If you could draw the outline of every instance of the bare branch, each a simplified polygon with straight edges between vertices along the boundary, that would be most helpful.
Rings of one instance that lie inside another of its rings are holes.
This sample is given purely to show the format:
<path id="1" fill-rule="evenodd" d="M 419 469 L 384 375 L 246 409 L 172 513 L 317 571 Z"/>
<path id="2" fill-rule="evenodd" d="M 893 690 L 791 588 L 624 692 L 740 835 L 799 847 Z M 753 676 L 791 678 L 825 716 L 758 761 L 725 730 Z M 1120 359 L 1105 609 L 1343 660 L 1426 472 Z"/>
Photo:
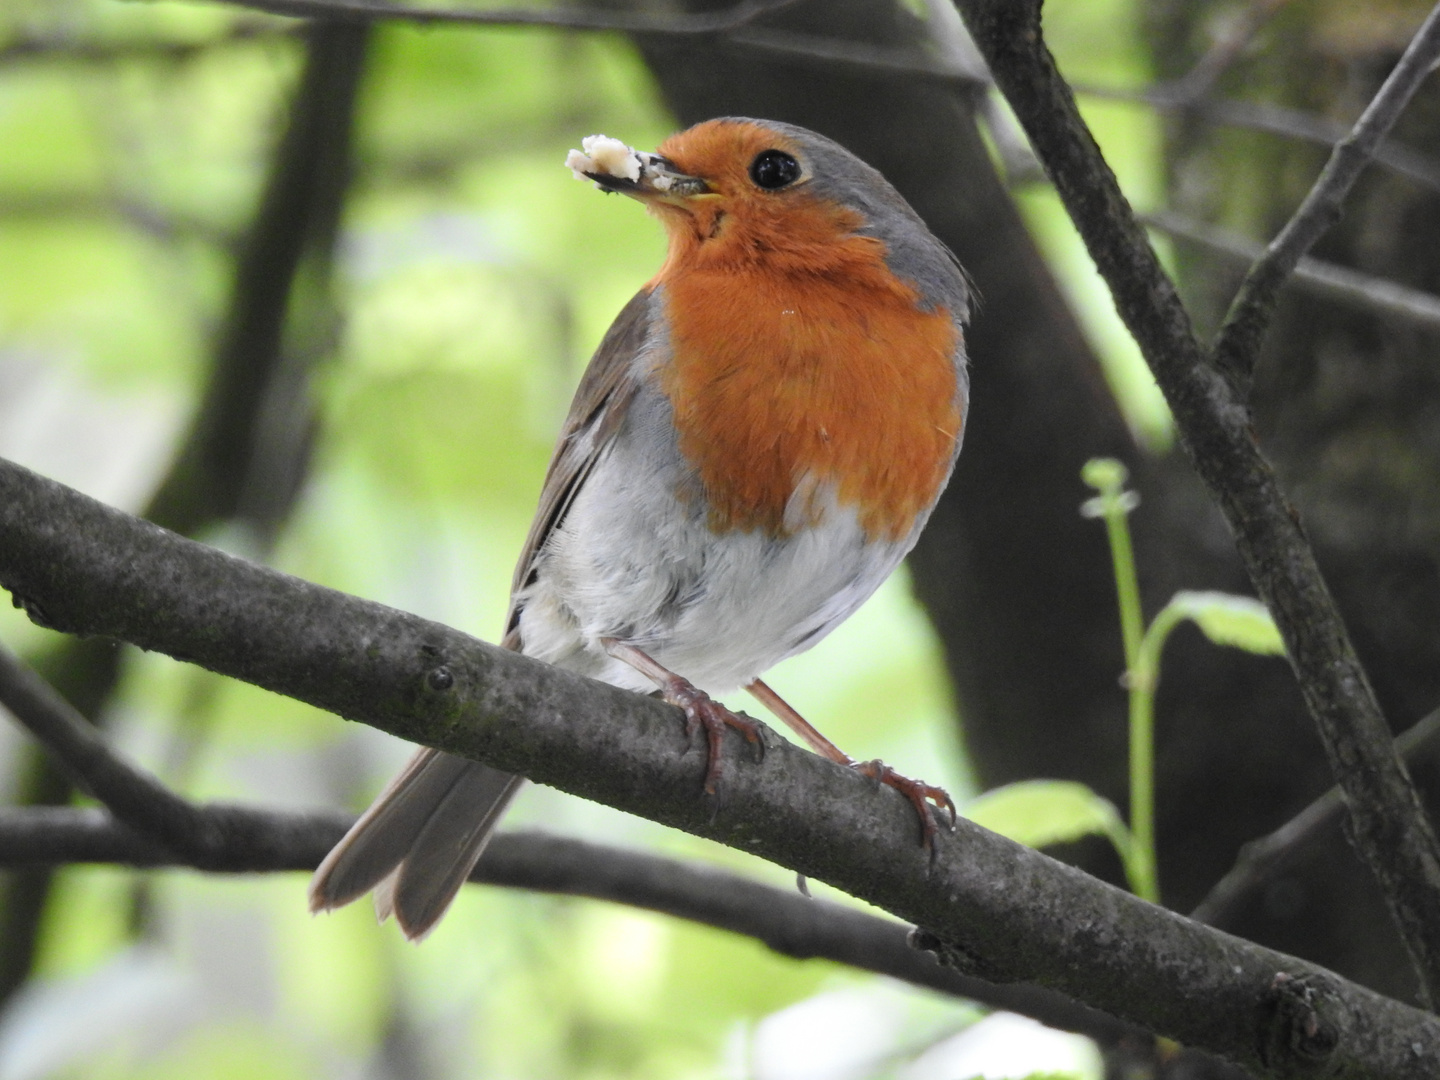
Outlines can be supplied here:
<path id="1" fill-rule="evenodd" d="M 1108 1041 L 1135 1034 L 1135 1028 L 1039 987 L 999 986 L 954 971 L 906 944 L 909 927 L 831 903 L 817 902 L 716 869 L 696 867 L 653 856 L 537 834 L 512 834 L 496 839 L 472 875 L 472 881 L 611 900 L 759 938 L 776 951 L 798 958 L 821 957 L 1030 1016 L 1046 1023 Z M 9 651 L 0 646 L 0 702 L 58 759 L 77 784 L 104 803 L 111 813 L 68 807 L 0 808 L 0 866 L 55 866 L 78 862 L 116 862 L 141 867 L 184 865 L 215 872 L 313 870 L 355 820 L 344 813 L 297 814 L 232 806 L 198 806 L 177 795 L 109 749 L 102 736 L 59 695 Z"/>
<path id="2" fill-rule="evenodd" d="M 210 373 L 194 420 L 168 473 L 145 512 L 151 519 L 176 530 L 195 530 L 224 517 L 241 520 L 254 540 L 263 544 L 298 488 L 310 445 L 309 395 L 294 392 L 324 348 L 322 337 L 334 323 L 323 289 L 349 174 L 353 120 L 369 35 L 365 25 L 318 23 L 304 28 L 306 57 L 297 91 L 252 227 L 246 231 Z M 39 871 L 13 875 L 0 902 L 0 1001 L 30 973 L 49 877 Z M 97 717 L 119 674 L 119 650 L 75 641 L 50 656 L 51 677 L 81 712 Z M 28 798 L 47 802 L 68 800 L 69 791 L 40 756 L 29 768 Z M 162 220 L 144 205 L 135 204 L 129 217 L 143 228 L 157 228 Z M 318 286 L 313 292 L 292 288 L 298 280 Z"/>
<path id="3" fill-rule="evenodd" d="M 303 387 L 309 369 L 330 344 L 323 338 L 333 330 L 334 313 L 322 309 L 312 313 L 311 339 L 300 343 L 285 337 L 295 298 L 293 288 L 307 264 L 327 277 L 350 175 L 355 108 L 365 68 L 369 33 L 364 24 L 315 23 L 306 34 L 306 59 L 294 102 L 254 219 L 237 258 L 231 296 L 216 340 L 212 370 L 176 459 L 146 509 L 144 515 L 174 530 L 190 534 L 217 520 L 240 516 L 259 536 L 277 527 L 297 489 L 307 460 L 312 423 Z"/>
<path id="4" fill-rule="evenodd" d="M 156 60 L 182 63 L 222 46 L 262 39 L 294 37 L 295 27 L 268 21 L 256 20 L 237 23 L 221 34 L 205 40 L 189 41 L 142 39 L 107 41 L 88 40 L 62 34 L 14 37 L 0 48 L 0 64 L 37 59 L 61 58 L 67 61 L 103 64 L 135 59 Z"/>
<path id="5" fill-rule="evenodd" d="M 1198 343 L 1189 317 L 1083 119 L 1044 42 L 1038 0 L 956 0 L 975 39 L 1043 163 L 1166 398 L 1195 467 L 1225 515 L 1251 579 L 1275 617 L 1309 709 L 1318 726 L 1334 774 L 1344 788 L 1352 820 L 1351 840 L 1380 882 L 1423 985 L 1432 996 L 1440 996 L 1440 846 L 1407 773 L 1392 744 L 1388 727 L 1300 524 L 1257 445 L 1244 400 Z"/>
<path id="6" fill-rule="evenodd" d="M 1341 823 L 1344 812 L 1344 799 L 1340 787 L 1332 787 L 1279 829 L 1246 845 L 1235 865 L 1211 890 L 1190 915 L 1193 920 L 1216 926 L 1224 926 L 1236 908 L 1308 852 L 1315 842 Z M 1440 738 L 1440 709 L 1435 709 L 1395 739 L 1396 750 L 1409 762 L 1426 753 L 1433 753 Z"/>
<path id="7" fill-rule="evenodd" d="M 1440 4 L 1436 5 L 1348 136 L 1337 144 L 1326 166 L 1292 218 L 1268 246 L 1264 257 L 1253 265 L 1236 296 L 1212 348 L 1220 368 L 1243 382 L 1248 380 L 1272 316 L 1279 289 L 1299 260 L 1341 216 L 1343 202 L 1381 143 L 1440 56 Z"/>
<path id="8" fill-rule="evenodd" d="M 1277 1076 L 1294 1075 L 1321 1060 L 1333 1074 L 1423 1080 L 1440 1054 L 1440 1019 L 1365 990 L 1312 965 L 1201 926 L 961 820 L 955 833 L 939 836 L 933 861 L 917 842 L 913 810 L 902 795 L 774 737 L 763 762 L 752 762 L 733 732 L 724 745 L 735 764 L 718 805 L 702 800 L 703 755 L 687 753 L 679 709 L 565 672 L 416 617 L 255 566 L 120 513 L 12 464 L 0 462 L 0 581 L 35 620 L 66 632 L 114 636 L 242 679 L 339 714 L 752 853 L 850 893 L 924 928 L 962 972 L 995 981 L 1039 983 L 1145 1028 Z"/>
<path id="9" fill-rule="evenodd" d="M 164 243 L 172 243 L 181 239 L 196 238 L 224 249 L 234 248 L 238 238 L 217 224 L 193 215 L 171 212 L 152 205 L 142 197 L 125 195 L 93 195 L 86 193 L 35 192 L 10 194 L 0 198 L 0 218 L 119 219 L 143 235 Z"/>
<path id="10" fill-rule="evenodd" d="M 1194 101 L 1205 97 L 1224 73 L 1234 63 L 1264 25 L 1287 0 L 1250 0 L 1248 7 L 1234 16 L 1215 36 L 1210 48 L 1186 74 L 1172 84 L 1172 91 L 1179 100 Z"/>
<path id="11" fill-rule="evenodd" d="M 295 18 L 337 20 L 394 20 L 429 24 L 461 24 L 517 27 L 542 26 L 581 30 L 603 30 L 629 33 L 682 36 L 715 34 L 739 28 L 764 15 L 781 10 L 799 0 L 742 0 L 730 7 L 709 13 L 655 15 L 630 11 L 563 7 L 478 10 L 473 9 L 408 6 L 385 0 L 218 0 L 218 2 Z"/>
<path id="12" fill-rule="evenodd" d="M 1160 111 L 1180 111 L 1199 116 L 1214 124 L 1260 132 L 1313 143 L 1332 148 L 1347 136 L 1351 128 L 1330 118 L 1269 103 L 1207 98 L 1187 100 L 1177 95 L 1171 84 L 1162 84 L 1139 90 L 1078 84 L 1074 88 L 1079 95 L 1146 104 Z M 1411 148 L 1386 140 L 1375 149 L 1375 162 L 1432 190 L 1440 191 L 1440 162 Z"/>
<path id="13" fill-rule="evenodd" d="M 201 814 L 155 779 L 111 752 L 99 732 L 52 688 L 7 649 L 0 647 L 0 701 L 55 757 L 77 785 L 101 801 L 121 821 L 176 852 L 193 857 L 218 846 L 220 839 Z"/>
<path id="14" fill-rule="evenodd" d="M 1107 1044 L 1138 1030 L 1052 991 L 1033 986 L 999 985 L 957 972 L 908 944 L 910 926 L 768 885 L 716 868 L 689 864 L 641 852 L 532 832 L 510 832 L 497 835 L 472 873 L 471 882 L 603 900 L 649 910 L 758 939 L 777 952 L 798 959 L 826 959 L 997 1008 L 1018 1012 L 1057 1028 L 1080 1032 Z M 68 807 L 0 808 L 0 866 L 56 866 L 77 863 L 115 863 L 145 868 L 196 865 L 99 810 Z M 355 819 L 344 813 L 298 813 L 229 806 L 196 808 L 201 815 L 250 820 L 249 833 L 273 838 L 265 849 L 247 848 L 236 842 L 215 853 L 202 868 L 212 872 L 241 873 L 312 870 Z"/>
<path id="15" fill-rule="evenodd" d="M 800 0 L 743 0 L 729 9 L 700 14 L 673 14 L 661 16 L 613 10 L 573 8 L 476 10 L 406 6 L 386 0 L 217 0 L 226 3 L 293 17 L 387 19 L 429 23 L 453 23 L 495 26 L 546 26 L 579 30 L 613 31 L 660 36 L 725 35 L 722 45 L 773 52 L 827 66 L 865 70 L 887 75 L 901 74 L 971 87 L 988 85 L 986 73 L 950 60 L 938 60 L 919 52 L 753 25 L 757 19 L 790 6 Z"/>
<path id="16" fill-rule="evenodd" d="M 935 58 L 913 49 L 821 36 L 765 27 L 745 27 L 727 34 L 721 44 L 777 53 L 796 59 L 812 61 L 824 67 L 858 70 L 893 76 L 898 75 L 921 78 L 972 89 L 988 86 L 991 82 L 983 66 L 971 67 L 949 58 Z"/>
<path id="17" fill-rule="evenodd" d="M 1307 291 L 1370 311 L 1378 315 L 1431 331 L 1440 330 L 1440 296 L 1404 286 L 1399 283 L 1307 256 L 1297 263 L 1291 280 Z M 1264 254 L 1263 245 L 1171 212 L 1141 215 L 1139 220 L 1146 226 L 1198 245 L 1247 266 Z"/>

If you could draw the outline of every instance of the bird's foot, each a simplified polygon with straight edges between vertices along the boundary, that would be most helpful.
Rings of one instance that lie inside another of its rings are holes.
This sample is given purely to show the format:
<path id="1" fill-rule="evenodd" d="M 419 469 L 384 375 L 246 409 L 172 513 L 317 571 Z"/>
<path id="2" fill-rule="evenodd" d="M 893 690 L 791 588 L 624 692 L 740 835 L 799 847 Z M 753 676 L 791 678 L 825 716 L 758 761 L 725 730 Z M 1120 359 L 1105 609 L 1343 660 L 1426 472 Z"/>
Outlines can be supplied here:
<path id="1" fill-rule="evenodd" d="M 946 790 L 904 776 L 880 760 L 852 763 L 851 767 L 880 784 L 890 786 L 905 795 L 910 801 L 920 819 L 922 847 L 930 853 L 932 860 L 935 856 L 934 838 L 940 829 L 935 810 L 944 809 L 948 811 L 947 831 L 954 831 L 958 815 L 954 802 Z"/>
<path id="2" fill-rule="evenodd" d="M 705 793 L 712 796 L 716 794 L 723 767 L 723 737 L 727 727 L 736 729 L 755 747 L 757 760 L 763 760 L 765 746 L 762 725 L 743 714 L 737 714 L 683 678 L 672 675 L 661 690 L 665 700 L 685 711 L 687 737 L 692 739 L 697 731 L 703 729 L 707 740 L 708 760 L 704 786 Z"/>
<path id="3" fill-rule="evenodd" d="M 685 678 L 671 671 L 634 645 L 615 638 L 601 638 L 601 643 L 608 654 L 626 663 L 650 679 L 659 689 L 664 700 L 679 707 L 685 712 L 687 737 L 692 739 L 696 731 L 703 728 L 707 737 L 708 759 L 704 788 L 706 794 L 712 796 L 716 794 L 722 770 L 723 750 L 723 736 L 727 727 L 735 728 L 755 747 L 757 760 L 763 760 L 765 745 L 762 725 L 743 714 L 737 714 L 716 701 Z"/>

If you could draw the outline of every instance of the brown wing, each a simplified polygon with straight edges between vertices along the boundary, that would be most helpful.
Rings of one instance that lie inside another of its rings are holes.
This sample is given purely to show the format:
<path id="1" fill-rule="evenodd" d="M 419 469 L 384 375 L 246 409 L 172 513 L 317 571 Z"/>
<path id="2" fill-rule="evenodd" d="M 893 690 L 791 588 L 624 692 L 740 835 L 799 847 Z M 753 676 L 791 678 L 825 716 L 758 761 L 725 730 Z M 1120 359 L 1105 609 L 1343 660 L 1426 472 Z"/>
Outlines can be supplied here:
<path id="1" fill-rule="evenodd" d="M 628 302 L 609 328 L 584 372 L 562 429 L 543 484 L 537 512 L 519 558 L 512 581 L 511 601 L 502 646 L 519 649 L 517 594 L 533 579 L 536 559 L 553 530 L 560 525 L 586 477 L 619 426 L 626 406 L 637 388 L 633 361 L 647 343 L 652 323 L 653 294 L 647 286 Z"/>
<path id="2" fill-rule="evenodd" d="M 394 913 L 410 939 L 422 938 L 439 920 L 476 863 L 503 810 L 523 782 L 522 778 L 431 749 L 422 749 L 325 859 L 311 883 L 311 910 L 335 908 L 374 888 L 380 917 Z M 643 290 L 624 308 L 606 334 L 582 378 L 546 476 L 537 513 L 516 568 L 504 646 L 519 649 L 518 606 L 514 597 L 533 576 L 535 559 L 552 531 L 560 524 L 581 485 L 616 430 L 636 386 L 633 360 L 646 344 L 652 323 L 650 290 Z"/>

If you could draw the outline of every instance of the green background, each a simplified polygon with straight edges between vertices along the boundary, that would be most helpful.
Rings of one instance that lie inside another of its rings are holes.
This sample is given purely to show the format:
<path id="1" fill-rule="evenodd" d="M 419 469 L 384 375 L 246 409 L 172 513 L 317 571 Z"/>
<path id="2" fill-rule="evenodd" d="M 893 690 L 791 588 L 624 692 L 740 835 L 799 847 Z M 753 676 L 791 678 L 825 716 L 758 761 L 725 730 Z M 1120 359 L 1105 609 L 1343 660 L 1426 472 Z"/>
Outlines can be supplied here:
<path id="1" fill-rule="evenodd" d="M 0 1018 L 0 1077 L 175 1078 L 406 1077 L 933 1077 L 979 1013 L 968 1005 L 819 962 L 790 962 L 745 939 L 602 903 L 471 887 L 423 946 L 409 946 L 362 903 L 325 918 L 306 914 L 303 875 L 232 877 L 80 867 L 63 870 L 43 928 L 38 980 Z M 355 183 L 345 208 L 336 279 L 342 339 L 314 380 L 321 435 L 301 498 L 270 561 L 291 573 L 440 620 L 493 641 L 557 426 L 586 358 L 616 311 L 661 263 L 661 231 L 632 201 L 604 198 L 561 166 L 567 149 L 595 131 L 651 148 L 674 128 L 643 66 L 623 37 L 542 30 L 390 27 L 376 33 L 361 98 Z M 9 0 L 0 17 L 0 44 L 48 38 L 54 51 L 0 53 L 0 453 L 131 511 L 141 507 L 162 475 L 204 377 L 238 239 L 247 226 L 300 64 L 294 24 L 216 5 Z M 132 655 L 108 725 L 116 744 L 188 795 L 288 807 L 363 806 L 408 752 L 403 744 L 292 702 L 156 656 Z M 847 750 L 970 795 L 955 712 L 932 634 L 901 573 L 829 640 L 774 672 L 771 683 Z M 1135 428 L 1159 446 L 1170 438 L 1165 413 L 1052 193 L 1036 184 L 1018 195 L 1096 343 Z M 787 874 L 739 854 L 547 789 L 529 788 L 508 821 L 712 862 L 788 886 Z M 1135 87 L 1148 79 L 1129 3 L 1064 0 L 1046 6 L 1051 41 L 1076 82 Z M 1146 206 L 1159 191 L 1158 131 L 1145 111 L 1104 103 L 1088 111 L 1131 197 Z M 1048 1066 L 1096 1076 L 1094 1058 L 1067 1042 L 1037 1063 L 1023 1053 L 1047 1045 L 1038 1033 L 1004 1031 L 996 1077 Z M 0 614 L 0 641 L 33 657 L 52 647 L 51 636 L 6 607 Z M 21 736 L 0 732 L 4 761 L 16 761 Z M 184 56 L 156 54 L 162 43 L 207 45 Z M 244 538 L 220 533 L 204 539 L 245 552 Z M 76 43 L 104 46 L 109 57 L 75 56 Z"/>

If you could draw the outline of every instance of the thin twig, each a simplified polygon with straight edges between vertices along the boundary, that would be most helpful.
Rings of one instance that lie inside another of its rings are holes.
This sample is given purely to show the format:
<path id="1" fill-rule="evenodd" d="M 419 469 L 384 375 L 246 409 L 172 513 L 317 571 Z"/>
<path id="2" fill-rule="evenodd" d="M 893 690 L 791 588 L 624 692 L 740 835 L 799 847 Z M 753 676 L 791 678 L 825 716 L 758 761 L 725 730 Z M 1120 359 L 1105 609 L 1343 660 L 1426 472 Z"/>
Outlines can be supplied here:
<path id="1" fill-rule="evenodd" d="M 105 804 L 119 820 L 185 857 L 198 858 L 219 846 L 220 839 L 204 816 L 150 775 L 138 769 L 110 751 L 101 734 L 41 678 L 11 652 L 0 645 L 0 702 L 46 747 L 78 786 Z"/>
<path id="2" fill-rule="evenodd" d="M 37 192 L 9 194 L 0 198 L 0 218 L 22 219 L 47 218 L 81 219 L 88 218 L 117 219 L 133 227 L 139 233 L 164 244 L 184 239 L 197 239 L 227 250 L 236 246 L 237 236 L 219 225 L 196 216 L 161 209 L 139 196 L 99 196 L 86 193 Z"/>
<path id="3" fill-rule="evenodd" d="M 968 67 L 951 57 L 932 57 L 913 48 L 896 47 L 756 26 L 736 29 L 722 39 L 721 44 L 774 53 L 800 60 L 809 60 L 827 67 L 867 71 L 882 75 L 916 77 L 966 88 L 983 88 L 991 83 L 983 67 Z"/>
<path id="4" fill-rule="evenodd" d="M 1351 813 L 1351 840 L 1379 881 L 1426 992 L 1440 999 L 1440 845 L 1403 764 L 1395 752 L 1386 722 L 1299 521 L 1257 445 L 1244 399 L 1200 346 L 1185 309 L 1081 115 L 1043 40 L 1039 0 L 959 0 L 966 22 L 1043 163 L 1166 398 L 1193 463 L 1230 524 L 1246 569 L 1278 623 L 1309 710 L 1316 722 L 1334 774 L 1344 788 Z M 1259 334 L 1245 345 L 1253 351 L 1242 363 L 1249 367 Z"/>
<path id="5" fill-rule="evenodd" d="M 786 8 L 800 0 L 743 0 L 730 7 L 708 13 L 656 15 L 618 10 L 575 8 L 495 9 L 489 10 L 409 6 L 385 0 L 217 0 L 221 3 L 297 18 L 336 20 L 391 20 L 429 24 L 460 24 L 517 27 L 533 26 L 674 36 L 709 35 L 734 30 L 760 17 Z"/>
<path id="6" fill-rule="evenodd" d="M 1337 785 L 1331 788 L 1275 831 L 1245 845 L 1235 866 L 1215 885 L 1190 914 L 1191 918 L 1208 925 L 1223 926 L 1240 905 L 1255 896 L 1256 892 L 1310 851 L 1316 841 L 1341 823 L 1345 810 L 1343 793 Z M 1396 749 L 1408 762 L 1433 751 L 1440 734 L 1440 709 L 1435 709 L 1395 739 Z"/>
<path id="7" fill-rule="evenodd" d="M 1247 383 L 1272 316 L 1279 288 L 1303 255 L 1339 220 L 1346 197 L 1385 137 L 1440 56 L 1440 4 L 1436 5 L 1348 136 L 1337 144 L 1326 166 L 1296 212 L 1268 246 L 1264 257 L 1255 263 L 1242 284 L 1212 347 L 1213 354 L 1222 370 L 1243 384 Z"/>
<path id="8" fill-rule="evenodd" d="M 913 810 L 902 795 L 776 738 L 761 762 L 751 760 L 739 735 L 728 736 L 724 750 L 731 764 L 719 804 L 700 799 L 704 756 L 686 753 L 680 710 L 480 642 L 447 627 L 250 564 L 130 517 L 13 464 L 0 462 L 0 581 L 33 617 L 61 631 L 119 637 L 422 742 L 752 853 L 854 895 L 920 927 L 959 971 L 990 980 L 1040 983 L 1145 1028 L 1277 1076 L 1300 1074 L 1320 1057 L 1330 1074 L 1430 1080 L 1440 1053 L 1440 1019 L 1380 996 L 1301 960 L 1226 935 L 1150 904 L 964 821 L 935 838 L 933 860 L 916 841 Z M 1293 1001 L 1292 983 L 1309 989 L 1305 1002 Z"/>
<path id="9" fill-rule="evenodd" d="M 1040 1020 L 1050 1026 L 1081 1033 L 1106 1043 L 1138 1033 L 1136 1029 L 1041 986 L 999 985 L 954 971 L 908 944 L 909 926 L 824 900 L 814 900 L 718 868 L 687 863 L 642 852 L 533 832 L 508 832 L 497 835 L 470 876 L 474 883 L 591 898 L 628 905 L 757 939 L 779 953 L 799 959 L 825 959 Z M 52 807 L 48 808 L 0 808 L 0 867 L 68 865 L 78 863 L 121 864 L 141 868 L 195 865 L 96 808 Z M 235 806 L 201 807 L 198 813 L 216 818 L 217 831 L 247 818 L 246 833 L 274 838 L 263 850 L 237 842 L 213 853 L 204 869 L 210 872 L 245 873 L 313 870 L 355 819 L 344 813 L 301 813 Z"/>
<path id="10" fill-rule="evenodd" d="M 1430 331 L 1440 330 L 1440 296 L 1404 286 L 1396 282 L 1307 256 L 1298 261 L 1292 280 L 1307 291 Z M 1193 243 L 1247 267 L 1264 254 L 1263 245 L 1172 212 L 1139 215 L 1142 223 L 1167 235 Z"/>
<path id="11" fill-rule="evenodd" d="M 1247 8 L 1229 21 L 1216 35 L 1211 47 L 1186 74 L 1171 84 L 1176 97 L 1183 101 L 1194 101 L 1205 97 L 1224 73 L 1234 62 L 1264 25 L 1287 0 L 1252 0 Z"/>
<path id="12" fill-rule="evenodd" d="M 86 40 L 59 34 L 15 37 L 0 47 L 0 64 L 36 59 L 60 58 L 68 62 L 105 64 L 134 59 L 155 60 L 182 63 L 204 54 L 217 47 L 263 39 L 294 38 L 296 31 L 294 26 L 266 21 L 239 22 L 215 37 L 194 41 L 140 39 L 109 41 Z"/>
<path id="13" fill-rule="evenodd" d="M 1170 84 L 1164 83 L 1138 90 L 1077 83 L 1074 90 L 1079 95 L 1148 105 L 1160 111 L 1181 111 L 1198 116 L 1216 125 L 1271 134 L 1333 148 L 1350 133 L 1351 127 L 1330 118 L 1269 103 L 1207 98 L 1191 101 L 1179 98 Z M 1430 156 L 1387 139 L 1379 145 L 1374 154 L 1375 162 L 1432 190 L 1440 191 L 1440 163 Z"/>

